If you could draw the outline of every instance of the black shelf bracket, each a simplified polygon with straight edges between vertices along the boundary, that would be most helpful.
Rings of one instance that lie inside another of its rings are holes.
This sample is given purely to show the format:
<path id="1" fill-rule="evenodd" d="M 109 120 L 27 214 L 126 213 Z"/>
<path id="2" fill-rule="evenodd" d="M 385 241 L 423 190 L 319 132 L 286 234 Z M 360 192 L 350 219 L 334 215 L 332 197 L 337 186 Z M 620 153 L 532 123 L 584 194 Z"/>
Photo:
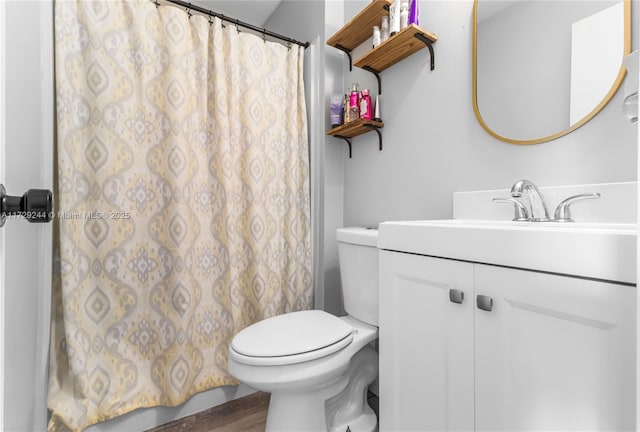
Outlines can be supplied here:
<path id="1" fill-rule="evenodd" d="M 423 42 L 427 47 L 429 51 L 430 55 L 430 68 L 432 72 L 435 68 L 435 56 L 432 41 L 422 34 L 420 33 L 416 33 L 415 32 L 414 37 Z"/>
<path id="2" fill-rule="evenodd" d="M 344 52 L 347 56 L 349 60 L 349 71 L 352 71 L 352 62 L 351 51 L 345 47 L 339 44 L 338 44 L 334 47 Z"/>
<path id="3" fill-rule="evenodd" d="M 377 79 L 378 87 L 378 94 L 380 95 L 382 94 L 381 85 L 381 79 L 378 71 L 374 69 L 369 66 L 365 66 L 361 68 L 363 69 L 373 74 L 374 74 Z"/>
<path id="4" fill-rule="evenodd" d="M 370 124 L 364 124 L 363 126 L 367 127 L 375 131 L 378 136 L 379 140 L 379 151 L 382 151 L 383 147 L 383 141 L 381 133 L 378 126 L 377 126 Z"/>
<path id="5" fill-rule="evenodd" d="M 352 158 L 352 142 L 350 138 L 348 137 L 337 135 L 333 135 L 337 138 L 342 139 L 348 144 L 349 154 L 349 158 Z"/>

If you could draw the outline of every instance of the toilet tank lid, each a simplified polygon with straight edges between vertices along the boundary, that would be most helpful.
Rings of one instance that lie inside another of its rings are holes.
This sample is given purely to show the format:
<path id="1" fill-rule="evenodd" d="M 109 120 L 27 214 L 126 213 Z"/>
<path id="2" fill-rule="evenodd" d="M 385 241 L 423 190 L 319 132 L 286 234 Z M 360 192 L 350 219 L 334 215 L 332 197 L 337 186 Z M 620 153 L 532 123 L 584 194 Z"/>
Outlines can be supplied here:
<path id="1" fill-rule="evenodd" d="M 296 355 L 314 351 L 333 345 L 351 335 L 353 328 L 343 320 L 326 312 L 318 310 L 306 310 L 275 316 L 258 322 L 244 329 L 233 338 L 231 345 L 234 350 L 242 355 L 254 357 L 276 357 Z"/>
<path id="2" fill-rule="evenodd" d="M 336 237 L 338 242 L 348 243 L 365 246 L 377 247 L 378 233 L 378 229 L 374 228 L 354 227 L 347 228 L 339 228 L 336 232 Z"/>

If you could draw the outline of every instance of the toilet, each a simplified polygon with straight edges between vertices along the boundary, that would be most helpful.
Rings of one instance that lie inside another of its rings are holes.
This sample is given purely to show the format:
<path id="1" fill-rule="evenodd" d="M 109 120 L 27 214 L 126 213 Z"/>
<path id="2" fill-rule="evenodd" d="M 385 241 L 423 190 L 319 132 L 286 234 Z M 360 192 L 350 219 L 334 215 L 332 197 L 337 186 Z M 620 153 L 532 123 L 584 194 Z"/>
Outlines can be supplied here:
<path id="1" fill-rule="evenodd" d="M 293 431 L 372 432 L 377 430 L 377 417 L 367 403 L 367 388 L 378 377 L 378 355 L 371 345 L 378 335 L 378 269 L 377 230 L 362 228 L 343 228 L 337 230 L 337 236 L 344 305 L 347 316 L 338 317 L 317 309 L 288 313 L 263 320 L 244 329 L 235 336 L 230 344 L 228 364 L 229 372 L 243 383 L 258 390 L 271 393 L 267 418 L 266 431 Z"/>

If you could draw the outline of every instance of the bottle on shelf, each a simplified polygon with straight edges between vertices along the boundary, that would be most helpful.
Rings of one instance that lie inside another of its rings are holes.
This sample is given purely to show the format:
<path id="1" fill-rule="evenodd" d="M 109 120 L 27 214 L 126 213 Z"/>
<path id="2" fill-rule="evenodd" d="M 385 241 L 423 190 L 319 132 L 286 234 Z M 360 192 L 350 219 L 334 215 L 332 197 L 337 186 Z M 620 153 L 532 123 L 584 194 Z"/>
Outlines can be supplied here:
<path id="1" fill-rule="evenodd" d="M 401 1 L 400 14 L 400 29 L 402 29 L 406 28 L 408 24 L 409 12 L 409 5 L 408 0 L 403 0 Z"/>
<path id="2" fill-rule="evenodd" d="M 344 95 L 342 112 L 343 118 L 342 124 L 346 124 L 350 121 L 349 106 L 349 96 L 346 92 Z"/>
<path id="3" fill-rule="evenodd" d="M 361 93 L 360 110 L 360 118 L 366 120 L 372 120 L 372 106 L 370 93 L 368 89 L 362 89 Z"/>
<path id="4" fill-rule="evenodd" d="M 419 25 L 419 18 L 418 1 L 420 0 L 411 0 L 409 11 L 408 24 L 410 25 L 412 24 Z"/>
<path id="5" fill-rule="evenodd" d="M 381 42 L 381 34 L 380 29 L 378 26 L 374 26 L 373 29 L 372 42 L 373 48 L 376 48 Z"/>
<path id="6" fill-rule="evenodd" d="M 389 39 L 390 34 L 389 29 L 389 16 L 385 14 L 382 18 L 381 25 L 380 30 L 381 28 L 381 42 L 384 42 Z"/>
<path id="7" fill-rule="evenodd" d="M 389 13 L 390 19 L 390 36 L 395 35 L 400 29 L 400 6 L 401 0 L 393 0 L 393 4 L 389 7 L 390 15 Z"/>
<path id="8" fill-rule="evenodd" d="M 351 122 L 360 119 L 360 102 L 359 98 L 360 94 L 358 89 L 359 85 L 356 83 L 351 83 L 351 89 L 349 99 L 349 121 Z"/>
<path id="9" fill-rule="evenodd" d="M 344 99 L 342 95 L 338 94 L 339 95 L 332 95 L 330 101 L 330 122 L 332 129 L 343 124 L 343 109 Z"/>
<path id="10" fill-rule="evenodd" d="M 376 95 L 375 105 L 374 112 L 374 116 L 373 120 L 376 121 L 380 122 L 382 121 L 381 116 L 380 96 L 381 95 L 378 95 L 380 94 Z"/>

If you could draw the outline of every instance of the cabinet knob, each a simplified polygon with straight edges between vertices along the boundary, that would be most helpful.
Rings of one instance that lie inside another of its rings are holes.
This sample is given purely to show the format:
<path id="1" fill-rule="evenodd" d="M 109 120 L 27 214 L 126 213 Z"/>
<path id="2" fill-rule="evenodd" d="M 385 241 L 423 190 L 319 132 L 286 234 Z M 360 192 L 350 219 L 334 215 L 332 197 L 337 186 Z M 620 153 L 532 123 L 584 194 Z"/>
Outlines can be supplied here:
<path id="1" fill-rule="evenodd" d="M 493 304 L 493 300 L 491 297 L 483 295 L 477 295 L 477 308 L 483 310 L 487 311 L 491 311 L 492 309 Z"/>
<path id="2" fill-rule="evenodd" d="M 449 292 L 449 298 L 452 303 L 461 304 L 463 303 L 464 297 L 464 292 L 458 289 L 450 289 Z"/>

